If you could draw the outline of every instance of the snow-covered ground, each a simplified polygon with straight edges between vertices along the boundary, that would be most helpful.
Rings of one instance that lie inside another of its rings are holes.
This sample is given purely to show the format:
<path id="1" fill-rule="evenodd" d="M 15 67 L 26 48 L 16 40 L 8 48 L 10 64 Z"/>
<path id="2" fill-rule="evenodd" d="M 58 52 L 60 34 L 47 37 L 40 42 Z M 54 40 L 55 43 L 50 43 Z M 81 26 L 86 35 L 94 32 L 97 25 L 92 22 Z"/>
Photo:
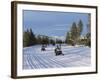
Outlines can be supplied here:
<path id="1" fill-rule="evenodd" d="M 34 69 L 53 68 L 69 67 L 73 67 L 78 66 L 80 67 L 83 66 L 81 67 L 86 66 L 90 66 L 91 64 L 91 48 L 83 46 L 71 46 L 63 45 L 62 47 L 62 51 L 64 55 L 55 56 L 54 50 L 55 48 L 55 46 L 49 45 L 51 46 L 47 46 L 46 51 L 41 51 L 41 46 L 39 45 L 35 46 L 34 46 L 23 48 L 23 69 Z"/>

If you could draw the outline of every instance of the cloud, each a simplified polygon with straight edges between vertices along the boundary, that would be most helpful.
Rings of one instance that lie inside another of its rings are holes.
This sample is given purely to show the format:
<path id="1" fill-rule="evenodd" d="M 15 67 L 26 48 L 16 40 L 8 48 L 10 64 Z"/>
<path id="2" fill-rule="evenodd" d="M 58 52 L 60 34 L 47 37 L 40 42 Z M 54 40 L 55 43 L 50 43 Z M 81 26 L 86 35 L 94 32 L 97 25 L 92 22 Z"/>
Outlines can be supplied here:
<path id="1" fill-rule="evenodd" d="M 69 30 L 71 24 L 54 24 L 56 25 L 52 25 L 48 26 L 48 30 L 53 31 L 66 31 L 68 29 Z"/>
<path id="2" fill-rule="evenodd" d="M 68 24 L 57 24 L 53 26 L 56 26 L 60 27 L 63 26 L 69 26 L 71 24 L 66 23 Z"/>

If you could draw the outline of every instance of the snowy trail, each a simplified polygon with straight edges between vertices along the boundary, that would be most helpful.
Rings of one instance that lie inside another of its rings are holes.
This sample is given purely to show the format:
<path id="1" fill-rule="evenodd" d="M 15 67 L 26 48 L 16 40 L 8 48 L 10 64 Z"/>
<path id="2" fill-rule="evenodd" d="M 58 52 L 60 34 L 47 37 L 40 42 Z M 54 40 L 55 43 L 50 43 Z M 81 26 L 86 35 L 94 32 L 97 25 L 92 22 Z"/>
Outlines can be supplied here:
<path id="1" fill-rule="evenodd" d="M 46 49 L 46 51 L 41 51 L 41 46 L 37 45 L 39 46 L 34 46 L 23 48 L 23 69 L 36 69 L 51 68 L 56 68 L 67 67 L 71 67 L 80 66 L 78 67 L 83 66 L 81 67 L 86 66 L 90 66 L 91 64 L 91 48 L 85 47 L 86 46 L 82 47 L 76 47 L 63 45 L 62 47 L 62 51 L 64 55 L 63 57 L 63 55 L 55 56 L 54 49 L 56 47 L 52 46 L 48 46 Z"/>

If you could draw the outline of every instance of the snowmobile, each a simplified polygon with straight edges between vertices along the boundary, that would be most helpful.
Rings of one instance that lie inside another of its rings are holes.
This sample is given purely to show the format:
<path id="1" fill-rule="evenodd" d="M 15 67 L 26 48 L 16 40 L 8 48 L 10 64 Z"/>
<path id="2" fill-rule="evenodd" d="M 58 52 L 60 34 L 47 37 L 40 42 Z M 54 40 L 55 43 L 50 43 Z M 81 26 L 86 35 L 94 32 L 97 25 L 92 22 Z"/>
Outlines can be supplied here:
<path id="1" fill-rule="evenodd" d="M 44 45 L 42 45 L 41 51 L 45 51 L 46 50 Z"/>
<path id="2" fill-rule="evenodd" d="M 55 48 L 55 53 L 56 57 L 58 55 L 64 55 L 61 50 L 62 49 L 57 46 L 57 48 Z"/>

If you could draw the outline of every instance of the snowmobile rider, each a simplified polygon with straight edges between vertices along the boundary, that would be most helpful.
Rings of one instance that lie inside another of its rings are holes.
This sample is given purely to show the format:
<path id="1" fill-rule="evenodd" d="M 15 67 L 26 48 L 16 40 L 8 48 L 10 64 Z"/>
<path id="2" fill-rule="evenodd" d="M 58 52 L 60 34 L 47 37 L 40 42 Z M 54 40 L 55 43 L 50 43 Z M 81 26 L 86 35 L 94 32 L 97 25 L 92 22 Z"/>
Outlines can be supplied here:
<path id="1" fill-rule="evenodd" d="M 55 49 L 55 53 L 56 57 L 58 55 L 64 55 L 61 50 L 61 46 L 57 45 L 57 47 Z"/>

